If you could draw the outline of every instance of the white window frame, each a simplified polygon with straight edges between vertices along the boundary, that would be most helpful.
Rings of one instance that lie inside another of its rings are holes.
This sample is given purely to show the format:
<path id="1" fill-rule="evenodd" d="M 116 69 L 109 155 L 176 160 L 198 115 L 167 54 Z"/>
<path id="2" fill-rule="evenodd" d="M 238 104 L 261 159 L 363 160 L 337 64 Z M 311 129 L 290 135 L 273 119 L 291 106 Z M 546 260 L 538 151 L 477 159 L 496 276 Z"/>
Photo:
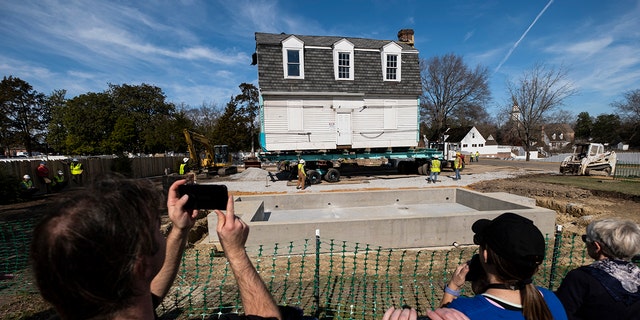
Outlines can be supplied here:
<path id="1" fill-rule="evenodd" d="M 382 47 L 381 54 L 381 61 L 382 75 L 383 81 L 397 82 L 401 81 L 401 77 L 402 71 L 401 73 L 402 55 L 401 57 L 402 47 L 393 41 Z M 397 56 L 396 75 L 396 79 L 390 79 L 386 76 L 388 75 L 387 71 L 388 67 L 387 65 L 389 56 Z"/>
<path id="2" fill-rule="evenodd" d="M 304 79 L 304 42 L 294 36 L 291 36 L 286 39 L 282 41 L 283 68 L 284 79 Z M 289 70 L 288 51 L 299 51 L 299 75 L 289 75 Z"/>
<path id="3" fill-rule="evenodd" d="M 333 48 L 334 76 L 336 80 L 354 80 L 354 75 L 355 71 L 354 64 L 354 45 L 346 39 L 342 39 L 334 44 Z M 341 53 L 349 55 L 349 77 L 340 77 L 339 66 L 339 57 Z"/>

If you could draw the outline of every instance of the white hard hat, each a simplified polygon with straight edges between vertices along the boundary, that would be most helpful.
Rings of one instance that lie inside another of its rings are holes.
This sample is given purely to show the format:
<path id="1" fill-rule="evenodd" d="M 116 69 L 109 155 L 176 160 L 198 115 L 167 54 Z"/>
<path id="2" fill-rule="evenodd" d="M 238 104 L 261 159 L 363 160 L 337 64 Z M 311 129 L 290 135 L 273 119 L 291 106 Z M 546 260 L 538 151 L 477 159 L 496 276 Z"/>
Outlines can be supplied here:
<path id="1" fill-rule="evenodd" d="M 183 158 L 183 162 L 185 162 L 185 163 L 189 161 L 189 158 L 185 158 L 187 157 Z"/>
<path id="2" fill-rule="evenodd" d="M 302 158 L 299 162 L 302 164 L 306 163 L 305 162 L 304 158 L 303 160 Z"/>
<path id="3" fill-rule="evenodd" d="M 60 175 L 63 175 L 63 171 L 62 170 L 58 170 L 58 172 L 56 172 Z"/>
<path id="4" fill-rule="evenodd" d="M 73 162 L 78 162 L 78 159 L 77 158 L 73 158 L 72 161 Z"/>
<path id="5" fill-rule="evenodd" d="M 433 155 L 434 160 L 435 159 L 438 159 L 440 157 L 438 156 L 440 155 L 437 154 Z"/>
<path id="6" fill-rule="evenodd" d="M 30 176 L 28 175 L 24 175 L 23 178 L 29 180 L 30 178 Z"/>

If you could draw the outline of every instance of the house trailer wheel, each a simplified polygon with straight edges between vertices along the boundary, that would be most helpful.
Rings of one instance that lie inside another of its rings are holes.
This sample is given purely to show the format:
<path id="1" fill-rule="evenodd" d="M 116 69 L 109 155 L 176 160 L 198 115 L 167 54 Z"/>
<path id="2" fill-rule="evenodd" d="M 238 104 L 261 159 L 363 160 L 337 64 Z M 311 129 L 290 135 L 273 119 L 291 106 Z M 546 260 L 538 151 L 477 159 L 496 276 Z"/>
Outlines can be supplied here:
<path id="1" fill-rule="evenodd" d="M 311 170 L 307 171 L 307 179 L 311 185 L 315 184 L 319 184 L 321 181 L 321 175 L 318 171 L 314 170 Z"/>
<path id="2" fill-rule="evenodd" d="M 429 175 L 430 173 L 430 165 L 427 163 L 426 163 L 422 165 L 422 170 L 424 173 L 424 175 Z"/>
<path id="3" fill-rule="evenodd" d="M 330 168 L 332 169 L 328 169 L 327 173 L 325 175 L 325 180 L 329 182 L 338 182 L 340 178 L 340 171 L 334 168 Z"/>

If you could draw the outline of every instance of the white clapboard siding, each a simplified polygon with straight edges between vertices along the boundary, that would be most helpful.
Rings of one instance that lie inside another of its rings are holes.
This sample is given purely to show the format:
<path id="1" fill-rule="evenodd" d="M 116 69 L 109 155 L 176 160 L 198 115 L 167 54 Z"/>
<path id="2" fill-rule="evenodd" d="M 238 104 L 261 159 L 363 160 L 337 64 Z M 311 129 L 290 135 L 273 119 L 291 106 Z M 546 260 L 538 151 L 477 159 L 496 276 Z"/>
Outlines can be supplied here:
<path id="1" fill-rule="evenodd" d="M 337 140 L 336 125 L 336 113 L 347 113 L 351 115 L 351 129 L 352 141 L 351 148 L 380 148 L 409 147 L 417 145 L 418 118 L 417 101 L 412 99 L 396 100 L 388 100 L 371 99 L 367 100 L 299 100 L 291 101 L 277 100 L 265 101 L 263 124 L 266 148 L 270 151 L 335 149 Z M 302 126 L 299 122 L 302 117 Z"/>

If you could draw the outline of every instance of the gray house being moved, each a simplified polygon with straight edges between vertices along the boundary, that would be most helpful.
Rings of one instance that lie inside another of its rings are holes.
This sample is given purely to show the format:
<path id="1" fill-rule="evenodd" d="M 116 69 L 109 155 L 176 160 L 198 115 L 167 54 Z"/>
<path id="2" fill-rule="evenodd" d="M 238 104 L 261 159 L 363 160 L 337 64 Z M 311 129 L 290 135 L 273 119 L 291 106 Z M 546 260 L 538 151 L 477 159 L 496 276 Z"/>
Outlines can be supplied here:
<path id="1" fill-rule="evenodd" d="M 287 151 L 391 149 L 414 148 L 419 143 L 419 97 L 422 91 L 418 52 L 413 46 L 413 30 L 404 29 L 398 33 L 398 41 L 329 36 L 312 36 L 285 34 L 255 33 L 256 49 L 253 62 L 258 65 L 258 78 L 260 93 L 260 115 L 261 127 L 260 140 L 263 151 L 282 152 Z"/>

